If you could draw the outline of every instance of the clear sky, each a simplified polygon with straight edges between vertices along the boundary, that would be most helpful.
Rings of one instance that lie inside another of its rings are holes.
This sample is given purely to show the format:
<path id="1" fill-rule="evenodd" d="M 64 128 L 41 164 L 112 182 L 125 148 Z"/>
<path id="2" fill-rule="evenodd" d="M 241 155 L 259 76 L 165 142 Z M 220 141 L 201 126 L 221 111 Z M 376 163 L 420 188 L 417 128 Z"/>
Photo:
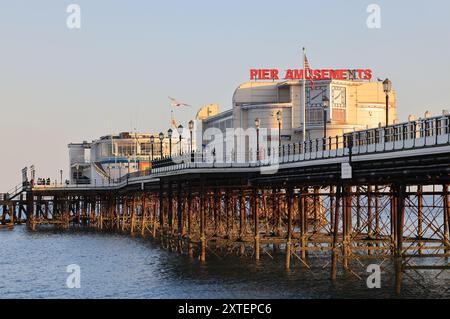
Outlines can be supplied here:
<path id="1" fill-rule="evenodd" d="M 67 143 L 93 139 L 103 135 L 135 128 L 140 131 L 166 131 L 169 125 L 170 109 L 167 96 L 173 96 L 196 107 L 176 112 L 177 120 L 185 124 L 194 116 L 198 107 L 207 103 L 220 103 L 223 109 L 230 107 L 233 92 L 239 83 L 247 81 L 251 67 L 276 67 L 281 69 L 301 67 L 301 46 L 307 46 L 311 68 L 329 67 L 334 68 L 358 67 L 373 68 L 375 77 L 390 77 L 397 92 L 399 117 L 404 120 L 410 113 L 421 115 L 427 110 L 437 115 L 450 106 L 450 1 L 423 1 L 301 0 L 269 1 L 261 0 L 191 1 L 45 0 L 0 0 L 0 133 L 1 139 L 0 176 L 0 191 L 5 191 L 20 182 L 20 169 L 35 163 L 38 176 L 57 178 L 60 169 L 68 171 Z M 71 30 L 66 27 L 66 7 L 72 3 L 81 5 L 81 30 Z M 381 6 L 381 29 L 368 29 L 366 23 L 368 5 L 373 3 Z"/>

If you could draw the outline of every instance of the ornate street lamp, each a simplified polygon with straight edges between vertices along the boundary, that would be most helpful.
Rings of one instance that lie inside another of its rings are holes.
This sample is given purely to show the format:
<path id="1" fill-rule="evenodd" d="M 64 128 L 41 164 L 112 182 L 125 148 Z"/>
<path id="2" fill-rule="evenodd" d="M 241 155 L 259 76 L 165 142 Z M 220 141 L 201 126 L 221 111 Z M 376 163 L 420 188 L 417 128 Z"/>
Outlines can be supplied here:
<path id="1" fill-rule="evenodd" d="M 181 157 L 182 153 L 182 144 L 181 146 L 182 140 L 183 127 L 181 124 L 177 127 L 177 131 L 179 135 L 179 154 Z"/>
<path id="2" fill-rule="evenodd" d="M 172 155 L 172 140 L 173 130 L 171 129 L 169 129 L 167 133 L 168 134 L 169 142 L 169 157 L 173 156 Z"/>
<path id="3" fill-rule="evenodd" d="M 160 157 L 162 160 L 163 154 L 163 147 L 164 133 L 160 132 L 159 134 L 160 144 Z"/>
<path id="4" fill-rule="evenodd" d="M 277 118 L 279 134 L 278 133 L 279 147 L 279 154 L 281 154 L 281 130 L 282 116 L 282 112 L 280 109 L 276 114 Z"/>
<path id="5" fill-rule="evenodd" d="M 260 152 L 259 147 L 259 135 L 260 123 L 260 119 L 258 118 L 255 119 L 255 124 L 257 136 L 257 143 L 256 156 L 258 162 L 259 160 L 259 156 Z"/>
<path id="6" fill-rule="evenodd" d="M 389 124 L 389 93 L 391 92 L 392 88 L 392 83 L 387 77 L 383 82 L 383 89 L 385 93 L 386 101 L 386 126 L 390 125 Z"/>
<path id="7" fill-rule="evenodd" d="M 153 135 L 151 135 L 150 138 L 151 154 L 151 161 L 153 161 L 154 157 L 154 139 L 155 139 Z"/>
<path id="8" fill-rule="evenodd" d="M 194 126 L 194 122 L 192 119 L 190 122 L 189 120 L 188 126 L 189 124 L 190 138 L 190 153 L 194 152 L 193 151 L 193 134 Z"/>

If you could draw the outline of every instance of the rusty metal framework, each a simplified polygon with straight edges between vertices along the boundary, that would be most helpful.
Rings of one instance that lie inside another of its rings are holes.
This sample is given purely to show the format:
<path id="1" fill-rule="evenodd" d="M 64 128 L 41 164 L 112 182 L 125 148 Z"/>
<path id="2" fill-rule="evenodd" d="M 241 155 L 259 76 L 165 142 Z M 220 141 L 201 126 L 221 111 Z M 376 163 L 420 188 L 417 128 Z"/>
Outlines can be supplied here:
<path id="1" fill-rule="evenodd" d="M 200 176 L 192 179 L 161 180 L 158 185 L 150 185 L 141 189 L 126 189 L 119 191 L 87 191 L 78 193 L 57 191 L 34 192 L 30 191 L 15 202 L 3 203 L 1 222 L 24 222 L 24 213 L 29 229 L 36 230 L 39 226 L 51 224 L 63 229 L 83 227 L 106 231 L 117 231 L 152 238 L 159 241 L 164 248 L 205 261 L 208 255 L 226 256 L 232 254 L 260 260 L 273 259 L 274 255 L 284 254 L 285 267 L 309 267 L 317 255 L 327 256 L 325 267 L 329 268 L 331 279 L 336 280 L 338 266 L 342 265 L 343 269 L 352 272 L 350 261 L 390 258 L 395 259 L 396 275 L 396 290 L 400 292 L 403 273 L 408 270 L 429 269 L 450 270 L 448 259 L 450 255 L 449 233 L 450 223 L 450 197 L 448 185 L 362 184 L 337 183 L 333 185 L 308 185 L 304 183 L 243 183 L 224 186 Z"/>

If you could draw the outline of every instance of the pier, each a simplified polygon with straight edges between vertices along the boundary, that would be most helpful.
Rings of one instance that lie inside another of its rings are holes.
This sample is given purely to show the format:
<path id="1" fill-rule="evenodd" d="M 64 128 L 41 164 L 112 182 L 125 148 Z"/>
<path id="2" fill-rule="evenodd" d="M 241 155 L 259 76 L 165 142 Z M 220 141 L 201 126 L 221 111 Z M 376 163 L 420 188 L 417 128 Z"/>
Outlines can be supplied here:
<path id="1" fill-rule="evenodd" d="M 62 229 L 75 228 L 90 228 L 103 231 L 114 231 L 155 239 L 165 249 L 205 261 L 211 256 L 225 258 L 231 254 L 245 257 L 262 263 L 271 261 L 275 255 L 283 255 L 285 268 L 302 267 L 308 269 L 318 255 L 330 258 L 323 271 L 329 271 L 331 280 L 338 280 L 338 267 L 351 272 L 352 262 L 393 258 L 396 270 L 396 288 L 399 293 L 403 274 L 408 271 L 429 270 L 449 271 L 450 186 L 450 116 L 441 116 L 351 133 L 327 139 L 313 140 L 280 148 L 276 155 L 276 170 L 272 170 L 274 162 L 219 163 L 203 161 L 201 154 L 189 154 L 176 160 L 155 160 L 151 169 L 130 174 L 120 180 L 102 186 L 82 185 L 49 186 L 26 183 L 9 193 L 0 195 L 1 217 L 2 224 L 26 222 L 32 231 L 49 224 Z"/>

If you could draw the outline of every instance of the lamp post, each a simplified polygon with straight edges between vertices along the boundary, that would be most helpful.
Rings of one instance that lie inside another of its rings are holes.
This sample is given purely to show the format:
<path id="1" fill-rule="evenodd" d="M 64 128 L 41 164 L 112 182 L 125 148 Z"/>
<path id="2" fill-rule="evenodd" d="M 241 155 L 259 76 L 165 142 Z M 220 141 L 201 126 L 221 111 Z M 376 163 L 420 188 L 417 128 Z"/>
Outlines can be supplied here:
<path id="1" fill-rule="evenodd" d="M 257 140 L 256 157 L 258 163 L 259 161 L 260 148 L 259 143 L 259 135 L 260 123 L 260 119 L 258 118 L 255 119 L 255 124 L 257 136 Z"/>
<path id="2" fill-rule="evenodd" d="M 189 120 L 188 126 L 189 124 L 190 138 L 190 153 L 194 152 L 193 151 L 193 136 L 194 122 L 192 119 L 190 122 Z"/>
<path id="3" fill-rule="evenodd" d="M 322 100 L 323 106 L 323 123 L 324 127 L 323 136 L 323 150 L 326 150 L 327 129 L 327 122 L 328 118 L 327 114 L 330 102 L 328 97 L 324 95 Z"/>
<path id="4" fill-rule="evenodd" d="M 383 82 L 383 89 L 385 93 L 386 101 L 386 126 L 390 125 L 389 124 L 389 94 L 392 88 L 392 83 L 387 77 Z"/>
<path id="5" fill-rule="evenodd" d="M 279 153 L 281 153 L 281 126 L 282 116 L 282 112 L 280 109 L 276 114 L 277 118 L 279 134 L 278 133 L 279 147 Z"/>
<path id="6" fill-rule="evenodd" d="M 183 127 L 181 124 L 177 127 L 177 131 L 179 135 L 179 154 L 181 157 L 182 153 L 182 144 L 181 146 L 182 140 Z"/>
<path id="7" fill-rule="evenodd" d="M 150 137 L 150 143 L 151 151 L 150 155 L 151 155 L 150 161 L 153 161 L 154 157 L 154 137 L 152 134 Z"/>
<path id="8" fill-rule="evenodd" d="M 160 144 L 160 159 L 162 159 L 163 155 L 163 147 L 164 133 L 160 132 L 159 134 Z"/>
<path id="9" fill-rule="evenodd" d="M 167 133 L 168 134 L 169 144 L 169 157 L 173 156 L 172 155 L 172 140 L 173 130 L 171 129 L 169 129 Z"/>

